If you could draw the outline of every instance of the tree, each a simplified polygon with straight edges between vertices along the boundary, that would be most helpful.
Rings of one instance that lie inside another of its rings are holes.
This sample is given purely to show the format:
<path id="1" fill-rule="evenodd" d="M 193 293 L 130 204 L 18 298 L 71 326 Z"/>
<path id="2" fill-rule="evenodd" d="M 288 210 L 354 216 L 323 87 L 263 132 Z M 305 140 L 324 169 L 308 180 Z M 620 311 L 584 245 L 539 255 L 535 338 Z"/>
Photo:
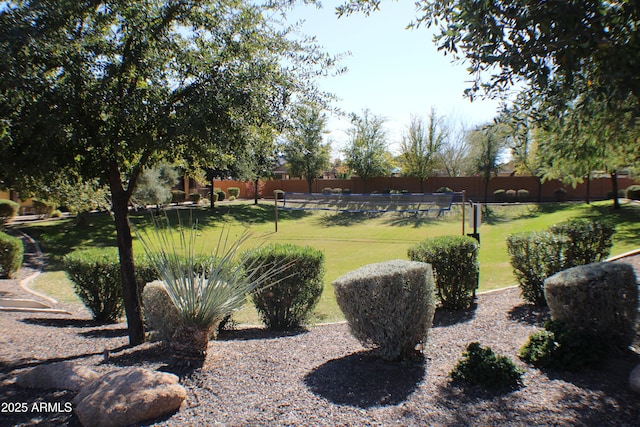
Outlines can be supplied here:
<path id="1" fill-rule="evenodd" d="M 468 132 L 462 123 L 455 127 L 451 122 L 447 125 L 448 131 L 448 137 L 444 140 L 442 145 L 438 154 L 438 164 L 446 171 L 447 176 L 454 177 L 461 176 L 470 170 L 469 159 L 470 146 L 469 143 Z"/>
<path id="2" fill-rule="evenodd" d="M 422 118 L 415 116 L 412 117 L 407 133 L 403 136 L 401 146 L 401 156 L 403 171 L 405 175 L 414 177 L 420 179 L 420 191 L 424 193 L 424 181 L 432 175 L 438 158 L 438 154 L 441 150 L 448 135 L 442 124 L 443 119 L 437 116 L 435 109 L 432 107 L 426 127 Z"/>
<path id="3" fill-rule="evenodd" d="M 489 181 L 498 174 L 500 164 L 500 160 L 506 147 L 505 138 L 505 130 L 503 126 L 499 124 L 493 124 L 476 128 L 469 134 L 473 172 L 478 174 L 482 177 L 484 184 L 484 203 L 488 202 L 488 193 Z"/>
<path id="4" fill-rule="evenodd" d="M 176 169 L 169 164 L 163 163 L 150 168 L 145 168 L 139 178 L 133 197 L 145 205 L 152 204 L 159 206 L 170 201 L 172 196 L 171 189 L 178 181 L 179 175 Z"/>
<path id="5" fill-rule="evenodd" d="M 258 205 L 259 190 L 259 180 L 267 178 L 271 178 L 277 163 L 277 151 L 274 142 L 275 138 L 273 129 L 267 126 L 259 128 L 255 127 L 249 130 L 246 137 L 247 145 L 243 153 L 236 159 L 235 169 L 240 179 L 252 182 L 254 191 L 254 204 Z"/>
<path id="6" fill-rule="evenodd" d="M 366 193 L 366 182 L 369 178 L 388 175 L 390 170 L 389 161 L 387 150 L 386 133 L 383 127 L 384 121 L 382 117 L 371 114 L 369 110 L 365 109 L 361 117 L 353 113 L 351 116 L 351 122 L 352 126 L 349 132 L 349 141 L 347 146 L 343 152 L 345 156 L 345 161 L 348 167 L 363 180 L 363 192 Z"/>
<path id="7" fill-rule="evenodd" d="M 59 0 L 48 2 L 4 2 L 0 15 L 0 52 L 4 58 L 0 71 L 0 157 L 4 160 L 0 180 L 17 190 L 25 185 L 25 176 L 34 184 L 46 182 L 52 173 L 58 175 L 72 172 L 85 179 L 97 178 L 109 186 L 118 245 L 130 344 L 135 345 L 145 341 L 138 291 L 135 282 L 132 242 L 128 206 L 143 169 L 162 160 L 189 159 L 204 163 L 215 163 L 217 153 L 242 151 L 244 129 L 251 125 L 278 122 L 290 99 L 296 96 L 322 98 L 310 79 L 331 69 L 335 62 L 310 42 L 290 39 L 291 29 L 275 28 L 264 8 L 251 2 L 239 0 L 206 0 L 195 2 L 184 0 L 133 2 L 104 1 L 99 3 Z"/>
<path id="8" fill-rule="evenodd" d="M 324 144 L 323 140 L 327 119 L 318 107 L 313 105 L 298 105 L 294 110 L 291 124 L 285 134 L 285 141 L 283 145 L 284 157 L 287 163 L 290 175 L 304 177 L 307 181 L 310 194 L 312 191 L 312 185 L 314 180 L 322 177 L 322 173 L 330 166 L 330 144 Z"/>

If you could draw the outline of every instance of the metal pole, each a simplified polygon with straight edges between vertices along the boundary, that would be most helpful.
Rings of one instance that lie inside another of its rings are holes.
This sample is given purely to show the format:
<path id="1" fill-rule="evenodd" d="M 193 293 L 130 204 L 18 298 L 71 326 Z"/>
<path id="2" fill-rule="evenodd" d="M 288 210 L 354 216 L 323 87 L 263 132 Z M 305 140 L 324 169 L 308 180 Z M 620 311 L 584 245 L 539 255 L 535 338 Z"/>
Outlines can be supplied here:
<path id="1" fill-rule="evenodd" d="M 465 219 L 466 203 L 466 190 L 462 190 L 462 235 L 465 236 L 465 225 L 466 217 Z"/>
<path id="2" fill-rule="evenodd" d="M 278 196 L 277 191 L 278 190 L 274 191 L 274 205 L 275 209 L 274 213 L 275 223 L 275 232 L 278 232 Z"/>

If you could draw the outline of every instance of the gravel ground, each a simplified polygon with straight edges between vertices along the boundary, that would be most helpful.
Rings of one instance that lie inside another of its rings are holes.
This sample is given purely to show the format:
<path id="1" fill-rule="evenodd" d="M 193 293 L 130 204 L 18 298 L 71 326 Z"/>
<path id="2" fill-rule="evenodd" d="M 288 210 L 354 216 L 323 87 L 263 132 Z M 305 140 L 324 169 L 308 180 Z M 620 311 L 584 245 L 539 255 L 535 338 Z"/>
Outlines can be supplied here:
<path id="1" fill-rule="evenodd" d="M 384 363 L 372 357 L 350 334 L 345 324 L 320 325 L 299 333 L 277 335 L 258 328 L 247 328 L 226 332 L 209 346 L 208 358 L 203 368 L 189 373 L 181 372 L 181 382 L 188 390 L 187 405 L 182 411 L 147 425 L 178 426 L 196 425 L 231 426 L 462 426 L 477 425 L 506 426 L 558 425 L 575 426 L 640 426 L 640 398 L 629 390 L 627 379 L 630 370 L 640 362 L 640 351 L 616 355 L 600 369 L 577 373 L 535 369 L 521 362 L 516 355 L 531 333 L 541 328 L 548 315 L 547 311 L 524 305 L 516 287 L 479 295 L 475 309 L 454 314 L 438 311 L 425 353 L 425 363 Z M 27 368 L 54 361 L 75 360 L 103 373 L 129 365 L 169 371 L 166 349 L 153 342 L 128 349 L 125 324 L 102 325 L 92 322 L 88 313 L 73 306 L 62 306 L 73 315 L 14 312 L 0 312 L 0 425 L 75 426 L 80 424 L 72 413 L 8 412 L 11 403 L 27 403 L 30 409 L 33 402 L 70 402 L 74 393 L 63 391 L 22 390 L 14 385 L 16 374 Z M 455 383 L 447 376 L 468 344 L 474 340 L 489 346 L 497 353 L 509 356 L 526 371 L 521 389 L 505 392 L 494 392 Z M 17 280 L 0 280 L 0 297 L 31 297 L 20 288 Z M 24 279 L 37 268 L 38 258 L 30 256 L 18 279 Z M 634 263 L 640 278 L 640 255 L 623 260 Z M 103 361 L 105 348 L 111 353 L 108 362 Z"/>

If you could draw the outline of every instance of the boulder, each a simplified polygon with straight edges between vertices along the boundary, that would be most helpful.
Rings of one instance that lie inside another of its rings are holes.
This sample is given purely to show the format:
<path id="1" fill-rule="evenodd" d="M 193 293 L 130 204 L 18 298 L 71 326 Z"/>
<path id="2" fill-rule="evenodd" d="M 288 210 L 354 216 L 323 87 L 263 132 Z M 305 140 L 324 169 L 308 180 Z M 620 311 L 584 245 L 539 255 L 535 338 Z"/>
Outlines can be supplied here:
<path id="1" fill-rule="evenodd" d="M 101 427 L 114 426 L 124 426 L 159 417 L 174 412 L 180 408 L 186 397 L 186 390 L 178 382 L 178 377 L 172 374 L 139 368 L 127 368 L 106 374 L 81 389 L 79 393 L 73 400 L 76 415 L 84 426 Z"/>
<path id="2" fill-rule="evenodd" d="M 640 365 L 639 363 L 631 372 L 629 378 L 629 383 L 632 390 L 637 393 L 640 393 Z"/>
<path id="3" fill-rule="evenodd" d="M 24 388 L 51 389 L 62 389 L 66 390 L 77 391 L 94 380 L 99 378 L 99 374 L 86 366 L 80 365 L 70 361 L 60 362 L 37 366 L 19 375 L 16 380 L 16 384 Z"/>

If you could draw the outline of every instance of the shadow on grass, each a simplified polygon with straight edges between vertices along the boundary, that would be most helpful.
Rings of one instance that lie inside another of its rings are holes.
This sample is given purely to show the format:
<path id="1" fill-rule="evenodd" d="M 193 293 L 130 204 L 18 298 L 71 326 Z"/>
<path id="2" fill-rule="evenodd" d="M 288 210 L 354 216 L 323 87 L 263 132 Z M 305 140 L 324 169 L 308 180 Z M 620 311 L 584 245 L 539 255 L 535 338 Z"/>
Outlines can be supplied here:
<path id="1" fill-rule="evenodd" d="M 512 308 L 508 313 L 508 318 L 511 320 L 536 326 L 543 326 L 546 321 L 550 319 L 550 316 L 548 307 L 541 307 L 528 304 L 522 304 Z"/>
<path id="2" fill-rule="evenodd" d="M 424 361 L 407 362 L 399 363 L 384 361 L 376 357 L 369 351 L 355 353 L 341 358 L 331 360 L 316 368 L 304 377 L 304 382 L 311 392 L 338 405 L 347 405 L 364 409 L 380 406 L 396 405 L 404 401 L 418 388 L 418 384 L 424 379 L 426 369 Z"/>
<path id="3" fill-rule="evenodd" d="M 349 212 L 348 212 L 335 212 L 331 213 L 327 213 L 313 220 L 313 223 L 321 227 L 342 227 L 360 224 L 364 223 L 373 218 L 380 217 L 382 213 Z"/>

